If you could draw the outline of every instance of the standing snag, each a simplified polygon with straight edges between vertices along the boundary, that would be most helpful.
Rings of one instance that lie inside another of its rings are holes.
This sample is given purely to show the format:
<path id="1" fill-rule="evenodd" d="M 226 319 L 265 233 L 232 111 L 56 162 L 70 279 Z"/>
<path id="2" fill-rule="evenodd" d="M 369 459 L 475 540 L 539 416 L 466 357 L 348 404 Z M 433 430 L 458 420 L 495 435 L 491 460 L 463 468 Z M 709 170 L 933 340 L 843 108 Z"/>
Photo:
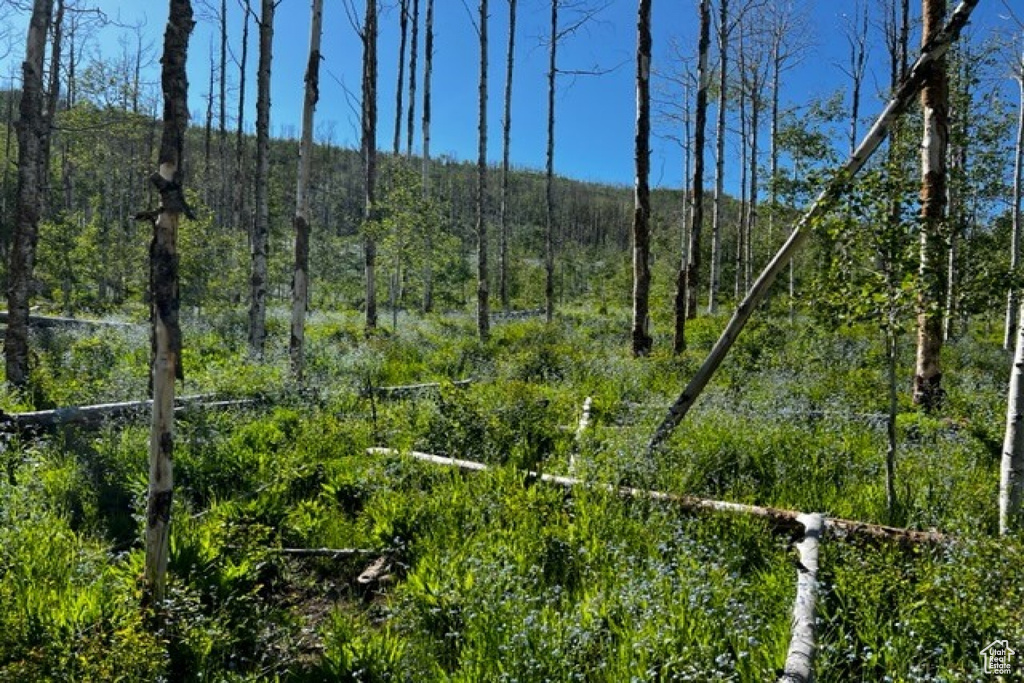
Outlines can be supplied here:
<path id="1" fill-rule="evenodd" d="M 649 166 L 650 144 L 650 74 L 652 47 L 650 22 L 651 0 L 639 0 L 638 8 L 636 86 L 637 110 L 635 144 L 635 161 L 636 173 L 634 193 L 633 244 L 633 298 L 632 321 L 632 351 L 635 356 L 645 356 L 650 353 L 653 342 L 649 332 L 649 299 L 651 278 L 650 259 L 650 215 Z"/>
<path id="2" fill-rule="evenodd" d="M 188 118 L 186 62 L 189 38 L 194 25 L 191 0 L 170 0 L 169 17 L 165 33 L 161 80 L 164 100 L 163 125 L 158 171 L 150 179 L 160 194 L 161 206 L 155 217 L 153 237 L 150 250 L 150 270 L 152 341 L 151 377 L 153 398 L 149 456 L 149 484 L 146 523 L 146 547 L 144 601 L 147 605 L 159 605 L 164 599 L 168 558 L 173 485 L 172 464 L 174 441 L 174 408 L 175 378 L 181 376 L 181 337 L 178 319 L 179 311 L 177 233 L 181 213 L 188 214 L 182 187 L 184 142 Z"/>

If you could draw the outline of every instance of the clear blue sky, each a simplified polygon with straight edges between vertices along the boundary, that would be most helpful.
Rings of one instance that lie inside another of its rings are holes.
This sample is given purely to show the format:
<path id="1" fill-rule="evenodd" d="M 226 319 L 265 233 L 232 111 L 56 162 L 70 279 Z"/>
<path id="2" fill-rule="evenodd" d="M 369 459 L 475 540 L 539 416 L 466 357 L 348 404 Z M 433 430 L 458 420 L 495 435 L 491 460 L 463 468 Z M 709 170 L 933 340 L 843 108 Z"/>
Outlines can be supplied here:
<path id="1" fill-rule="evenodd" d="M 590 24 L 559 46 L 560 69 L 617 69 L 602 76 L 560 76 L 557 99 L 556 172 L 580 179 L 625 184 L 633 183 L 634 71 L 636 0 L 591 0 L 591 4 L 609 4 Z M 468 160 L 476 158 L 478 43 L 466 6 L 474 7 L 474 0 L 436 0 L 431 152 Z M 545 43 L 550 5 L 544 0 L 519 0 L 513 110 L 512 160 L 518 166 L 542 169 L 545 160 L 547 51 Z M 783 76 L 783 103 L 791 107 L 849 87 L 840 65 L 848 61 L 842 16 L 853 8 L 855 0 L 794 0 L 806 22 L 800 37 L 808 46 L 803 60 Z M 340 83 L 344 83 L 358 97 L 361 69 L 361 45 L 339 0 L 326 0 L 321 92 L 317 116 L 319 137 L 332 133 L 335 144 L 358 146 L 358 119 Z M 272 83 L 272 129 L 275 135 L 298 134 L 308 39 L 309 0 L 281 0 L 277 14 Z M 675 53 L 694 54 L 696 42 L 696 0 L 654 0 L 654 70 L 664 73 L 680 70 Z M 500 161 L 503 96 L 508 7 L 506 0 L 490 0 L 489 158 Z M 386 0 L 381 19 L 379 82 L 379 148 L 389 151 L 392 142 L 398 34 L 396 0 Z M 99 6 L 110 16 L 128 24 L 144 18 L 154 57 L 148 77 L 155 84 L 167 4 L 158 0 L 79 0 L 82 4 Z M 216 27 L 195 0 L 199 22 L 192 37 L 189 59 L 191 110 L 201 125 Z M 679 144 L 663 136 L 677 134 L 681 124 L 659 118 L 651 161 L 652 182 L 664 186 L 681 186 L 683 160 Z M 984 0 L 973 16 L 974 33 L 1022 31 L 1007 9 L 1020 1 Z M 875 95 L 885 83 L 884 50 L 878 43 L 878 29 L 872 29 L 875 42 L 871 55 L 878 65 L 877 76 L 868 76 L 866 114 L 876 112 L 881 104 Z M 251 29 L 246 124 L 251 128 L 254 119 L 256 31 Z M 119 54 L 118 35 L 124 31 L 110 27 L 96 35 L 91 50 L 109 55 Z M 240 0 L 229 0 L 231 43 L 235 57 L 239 54 L 241 19 Z M 683 95 L 677 87 L 659 79 L 657 97 L 678 101 Z M 423 42 L 421 34 L 417 98 L 422 96 Z M 7 75 L 23 46 L 15 43 L 15 52 L 0 68 Z M 237 66 L 228 66 L 232 101 L 238 81 Z M 233 127 L 236 107 L 233 101 L 228 110 Z M 416 151 L 421 149 L 418 112 Z"/>

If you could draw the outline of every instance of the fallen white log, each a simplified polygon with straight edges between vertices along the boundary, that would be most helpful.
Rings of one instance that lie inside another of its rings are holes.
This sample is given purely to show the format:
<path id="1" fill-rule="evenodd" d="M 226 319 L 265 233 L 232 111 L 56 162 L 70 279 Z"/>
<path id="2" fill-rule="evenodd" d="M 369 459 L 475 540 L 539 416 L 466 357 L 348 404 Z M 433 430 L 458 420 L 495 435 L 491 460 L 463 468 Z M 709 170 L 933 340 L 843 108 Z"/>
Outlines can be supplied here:
<path id="1" fill-rule="evenodd" d="M 47 410 L 8 414 L 0 413 L 0 431 L 16 431 L 22 429 L 45 429 L 63 425 L 78 425 L 95 426 L 107 421 L 145 415 L 151 408 L 153 400 L 146 400 L 81 406 L 70 406 Z M 199 407 L 207 409 L 220 409 L 245 406 L 257 403 L 258 399 L 242 399 L 211 401 L 209 395 L 197 395 L 176 398 L 174 412 L 180 412 Z"/>
<path id="2" fill-rule="evenodd" d="M 574 475 L 577 462 L 577 450 L 585 432 L 589 426 L 591 420 L 592 404 L 592 397 L 587 396 L 584 401 L 582 409 L 582 413 L 576 430 L 574 436 L 574 443 L 569 458 L 569 473 Z"/>
<path id="3" fill-rule="evenodd" d="M 799 518 L 803 513 L 792 510 L 715 500 L 623 486 L 591 482 L 572 477 L 532 472 L 526 472 L 527 477 L 569 488 L 581 487 L 607 491 L 625 497 L 665 501 L 689 511 L 706 511 L 732 513 L 757 517 L 765 520 L 776 529 L 791 532 L 802 532 L 806 529 Z M 823 530 L 837 537 L 870 540 L 890 541 L 905 545 L 953 543 L 957 538 L 935 531 L 923 531 L 893 527 L 838 518 L 826 518 Z M 381 447 L 366 449 L 371 455 L 405 455 L 417 460 L 473 471 L 484 471 L 490 468 L 485 464 L 477 462 L 413 451 L 403 451 Z"/>
<path id="4" fill-rule="evenodd" d="M 370 387 L 364 388 L 360 393 L 360 397 L 367 398 L 372 394 L 385 399 L 393 399 L 405 397 L 426 392 L 439 390 L 444 384 L 438 382 L 425 383 L 405 385 Z M 452 387 L 464 387 L 474 382 L 475 378 L 469 378 L 465 379 L 453 381 L 449 383 Z"/>
<path id="5" fill-rule="evenodd" d="M 141 327 L 141 325 L 130 323 L 111 321 L 84 319 L 56 316 L 29 315 L 28 320 L 29 327 L 48 328 L 77 326 L 86 327 L 111 327 L 123 329 Z M 0 311 L 0 324 L 7 324 L 9 316 L 8 311 Z"/>
<path id="6" fill-rule="evenodd" d="M 791 639 L 783 673 L 778 683 L 810 683 L 813 679 L 813 663 L 816 650 L 815 629 L 815 614 L 818 589 L 818 558 L 819 542 L 825 523 L 823 515 L 816 514 L 802 514 L 798 518 L 805 528 L 804 536 L 796 546 L 800 556 L 798 567 L 797 593 L 793 609 L 793 619 Z"/>

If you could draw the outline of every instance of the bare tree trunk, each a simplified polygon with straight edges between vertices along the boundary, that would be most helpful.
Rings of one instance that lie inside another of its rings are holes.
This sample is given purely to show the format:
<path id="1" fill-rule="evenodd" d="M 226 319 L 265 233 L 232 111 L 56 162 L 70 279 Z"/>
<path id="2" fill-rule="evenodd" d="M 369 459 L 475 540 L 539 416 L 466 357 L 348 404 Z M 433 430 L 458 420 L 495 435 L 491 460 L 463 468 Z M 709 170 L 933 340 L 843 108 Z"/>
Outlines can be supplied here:
<path id="1" fill-rule="evenodd" d="M 417 82 L 418 33 L 419 15 L 419 0 L 412 0 L 413 5 L 412 18 L 412 30 L 410 48 L 409 73 L 409 97 L 407 121 L 407 139 L 406 156 L 411 158 L 413 147 L 413 142 L 415 130 L 415 109 Z"/>
<path id="2" fill-rule="evenodd" d="M 424 198 L 429 197 L 430 141 L 431 91 L 433 39 L 433 22 L 434 0 L 427 0 L 427 5 L 425 25 L 425 40 L 422 127 L 423 146 L 422 169 L 422 185 Z M 426 246 L 427 257 L 425 261 L 422 309 L 425 314 L 433 310 L 433 244 L 431 232 L 427 231 Z"/>
<path id="3" fill-rule="evenodd" d="M 245 141 L 244 124 L 246 81 L 249 35 L 249 20 L 252 13 L 250 0 L 245 0 L 243 15 L 243 27 L 241 43 L 241 53 L 239 63 L 239 89 L 235 149 L 235 171 L 232 222 L 236 229 L 240 229 L 245 221 L 247 185 L 245 155 Z M 249 232 L 248 224 L 245 231 Z"/>
<path id="4" fill-rule="evenodd" d="M 400 30 L 400 35 L 396 92 L 396 108 L 393 141 L 393 154 L 397 157 L 400 152 L 403 106 L 404 77 L 407 36 L 409 0 L 400 0 L 399 4 L 400 20 L 399 24 Z"/>
<path id="5" fill-rule="evenodd" d="M 151 373 L 153 396 L 149 457 L 149 484 L 147 509 L 144 605 L 159 606 L 164 600 L 168 557 L 173 486 L 172 460 L 174 441 L 174 406 L 175 378 L 181 376 L 181 337 L 179 324 L 177 231 L 181 213 L 188 214 L 182 185 L 185 132 L 189 117 L 187 93 L 186 59 L 190 34 L 194 25 L 191 0 L 170 0 L 169 15 L 164 41 L 162 84 L 164 99 L 164 121 L 159 160 L 159 171 L 150 178 L 160 193 L 161 206 L 156 215 L 150 253 L 151 311 L 153 350 Z"/>
<path id="6" fill-rule="evenodd" d="M 999 508 L 999 531 L 1002 536 L 1021 528 L 1021 506 L 1024 495 L 1024 311 L 1019 311 L 1016 347 L 1008 392 L 1006 425 L 1000 471 Z"/>
<path id="7" fill-rule="evenodd" d="M 375 193 L 376 175 L 377 79 L 377 0 L 367 0 L 362 37 L 364 47 L 362 85 L 362 139 L 361 144 L 364 168 L 364 263 L 365 285 L 365 328 L 368 333 L 377 328 L 376 273 L 376 243 L 368 225 L 376 219 Z"/>
<path id="8" fill-rule="evenodd" d="M 545 233 L 545 317 L 548 323 L 553 320 L 554 308 L 554 162 L 555 138 L 555 89 L 557 70 L 558 20 L 559 0 L 551 0 L 551 11 L 548 79 L 548 106 L 545 193 L 546 218 Z"/>
<path id="9" fill-rule="evenodd" d="M 651 23 L 651 0 L 638 0 L 636 87 L 637 97 L 637 111 L 635 145 L 635 157 L 636 175 L 634 196 L 635 200 L 633 224 L 633 300 L 632 323 L 632 351 L 635 357 L 645 356 L 650 353 L 653 341 L 649 333 L 649 301 L 651 274 L 649 261 L 650 237 L 649 155 L 650 151 L 650 74 L 652 50 Z"/>
<path id="10" fill-rule="evenodd" d="M 814 680 L 814 662 L 816 651 L 816 604 L 819 591 L 818 581 L 819 559 L 819 542 L 825 528 L 825 521 L 822 514 L 800 514 L 798 520 L 805 529 L 803 537 L 796 545 L 799 554 L 797 595 L 793 606 L 792 634 L 783 672 L 778 683 L 809 683 Z"/>
<path id="11" fill-rule="evenodd" d="M 716 136 L 716 159 L 714 201 L 712 223 L 712 238 L 708 310 L 709 314 L 717 313 L 721 274 L 721 238 L 723 218 L 725 153 L 727 87 L 728 43 L 728 0 L 720 0 L 718 33 L 719 49 L 719 94 L 717 107 Z"/>
<path id="12" fill-rule="evenodd" d="M 710 0 L 701 0 L 699 10 L 698 70 L 697 75 L 698 85 L 696 99 L 693 156 L 693 173 L 690 194 L 690 223 L 685 276 L 681 271 L 677 283 L 676 323 L 673 349 L 675 353 L 681 353 L 685 348 L 685 319 L 697 317 L 697 293 L 701 263 L 701 237 L 703 221 L 704 179 L 704 156 L 709 78 L 708 67 L 708 55 L 710 43 Z"/>
<path id="13" fill-rule="evenodd" d="M 504 98 L 503 139 L 503 150 L 501 188 L 500 219 L 499 288 L 499 292 L 502 308 L 507 311 L 509 307 L 508 268 L 509 231 L 508 222 L 508 191 L 510 171 L 510 146 L 512 83 L 513 73 L 517 0 L 507 0 L 509 7 L 509 27 Z"/>
<path id="14" fill-rule="evenodd" d="M 488 270 L 487 265 L 486 187 L 487 179 L 487 56 L 488 44 L 487 40 L 488 6 L 487 0 L 480 0 L 479 9 L 480 70 L 479 81 L 478 146 L 476 203 L 476 222 L 478 262 L 477 293 L 477 325 L 479 337 L 483 340 L 488 339 L 490 324 Z"/>
<path id="15" fill-rule="evenodd" d="M 260 45 L 257 79 L 256 160 L 255 197 L 255 219 L 253 224 L 251 244 L 252 263 L 250 284 L 249 347 L 253 356 L 259 358 L 263 356 L 266 334 L 266 303 L 268 279 L 269 217 L 269 173 L 270 99 L 270 86 L 273 40 L 273 28 L 276 0 L 262 0 L 259 25 Z"/>
<path id="16" fill-rule="evenodd" d="M 1010 271 L 1015 274 L 1019 268 L 1020 262 L 1022 222 L 1022 196 L 1024 196 L 1024 52 L 1022 52 L 1017 68 L 1017 78 L 1019 97 L 1017 129 L 1014 163 L 1013 193 L 1011 210 L 1012 214 L 1012 222 L 1010 260 Z M 1008 291 L 1006 319 L 1003 348 L 1010 351 L 1017 324 L 1017 316 L 1019 304 L 1019 294 L 1016 288 L 1011 286 Z"/>
<path id="17" fill-rule="evenodd" d="M 320 48 L 322 29 L 323 0 L 312 0 L 309 56 L 305 78 L 305 92 L 297 178 L 296 207 L 293 223 L 295 231 L 295 263 L 292 286 L 292 309 L 290 347 L 291 370 L 294 379 L 301 383 L 303 379 L 304 361 L 304 335 L 305 313 L 308 301 L 310 228 L 309 223 L 310 206 L 309 187 L 312 163 L 313 147 L 314 116 L 319 94 L 319 68 L 321 59 Z"/>
<path id="18" fill-rule="evenodd" d="M 225 223 L 228 213 L 228 191 L 229 184 L 227 168 L 227 121 L 226 117 L 227 105 L 227 49 L 228 43 L 227 20 L 227 0 L 222 0 L 218 20 L 220 34 L 219 55 L 219 98 L 218 121 L 218 155 L 220 167 L 220 186 L 217 210 L 217 221 L 221 226 Z"/>
<path id="19" fill-rule="evenodd" d="M 24 388 L 29 382 L 28 351 L 28 313 L 45 179 L 41 177 L 43 167 L 42 158 L 48 123 L 43 110 L 43 66 L 46 41 L 52 18 L 52 0 L 34 0 L 28 31 L 25 59 L 22 66 L 22 93 L 17 124 L 18 140 L 18 187 L 15 228 L 11 256 L 7 302 L 9 316 L 4 345 L 7 381 L 15 387 Z"/>
<path id="20" fill-rule="evenodd" d="M 858 0 L 854 8 L 853 18 L 848 20 L 845 30 L 846 37 L 849 49 L 849 71 L 845 74 L 851 78 L 851 103 L 848 145 L 851 153 L 855 148 L 859 139 L 858 131 L 862 89 L 865 73 L 867 54 L 868 30 L 868 5 Z"/>
<path id="21" fill-rule="evenodd" d="M 921 96 L 924 124 L 921 158 L 921 212 L 922 222 L 919 275 L 921 282 L 918 297 L 918 330 L 916 368 L 913 397 L 914 403 L 928 410 L 936 410 L 943 401 L 942 377 L 940 357 L 942 345 L 942 301 L 944 292 L 943 243 L 942 233 L 946 217 L 947 183 L 946 158 L 949 128 L 948 111 L 948 84 L 946 72 L 946 61 L 944 57 L 931 63 Z M 926 46 L 940 29 L 946 12 L 946 0 L 923 0 L 923 23 L 922 42 Z"/>
<path id="22" fill-rule="evenodd" d="M 957 7 L 944 27 L 924 47 L 923 51 L 865 137 L 855 151 L 840 168 L 833 173 L 822 191 L 792 230 L 790 237 L 766 267 L 737 309 L 702 365 L 675 401 L 649 441 L 647 451 L 649 456 L 660 449 L 697 400 L 735 341 L 753 312 L 764 298 L 775 277 L 804 244 L 809 236 L 812 225 L 831 210 L 846 191 L 856 176 L 887 136 L 893 124 L 902 114 L 924 85 L 930 66 L 942 57 L 959 35 L 979 0 L 963 0 Z"/>

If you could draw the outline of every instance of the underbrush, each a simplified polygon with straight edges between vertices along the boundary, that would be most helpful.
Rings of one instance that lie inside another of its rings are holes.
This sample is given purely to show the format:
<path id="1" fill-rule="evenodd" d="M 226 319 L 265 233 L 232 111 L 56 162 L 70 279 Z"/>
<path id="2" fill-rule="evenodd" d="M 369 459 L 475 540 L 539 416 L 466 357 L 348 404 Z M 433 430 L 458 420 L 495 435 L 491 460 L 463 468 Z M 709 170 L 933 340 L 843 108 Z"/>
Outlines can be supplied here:
<path id="1" fill-rule="evenodd" d="M 178 420 L 168 603 L 156 622 L 139 611 L 148 430 L 134 423 L 11 438 L 4 444 L 0 482 L 0 680 L 586 681 L 756 681 L 776 679 L 786 655 L 796 571 L 788 539 L 747 518 L 685 514 L 664 502 L 623 499 L 599 489 L 551 487 L 526 471 L 571 474 L 589 480 L 954 533 L 959 540 L 944 546 L 912 549 L 828 537 L 823 544 L 818 681 L 973 680 L 981 676 L 979 650 L 996 638 L 1024 644 L 1024 581 L 1020 540 L 993 541 L 1002 398 L 1010 359 L 989 340 L 964 338 L 946 349 L 947 407 L 941 416 L 917 413 L 901 383 L 895 510 L 886 510 L 884 481 L 884 362 L 877 333 L 857 328 L 830 333 L 799 323 L 755 322 L 664 450 L 648 457 L 646 440 L 713 342 L 724 320 L 704 317 L 691 323 L 690 351 L 676 358 L 658 346 L 650 359 L 632 359 L 618 318 L 570 308 L 552 327 L 536 320 L 497 323 L 488 342 L 474 339 L 472 319 L 456 316 L 401 319 L 400 329 L 365 338 L 356 315 L 313 316 L 309 333 L 309 390 L 298 393 L 288 380 L 283 325 L 275 324 L 264 362 L 248 359 L 241 320 L 208 318 L 185 327 L 187 391 L 265 397 L 261 404 L 221 411 L 189 409 Z M 143 397 L 148 340 L 136 332 L 56 333 L 37 360 L 38 395 L 1 397 L 6 410 Z M 467 473 L 393 454 L 367 455 L 374 445 L 487 463 L 487 472 Z M 408 394 L 381 394 L 381 386 L 429 384 Z M 576 435 L 586 397 L 593 399 L 589 427 Z M 899 376 L 908 378 L 912 349 L 904 339 Z M 356 578 L 377 563 L 379 572 L 365 585 Z M 298 551 L 319 548 L 348 551 L 309 556 Z"/>

